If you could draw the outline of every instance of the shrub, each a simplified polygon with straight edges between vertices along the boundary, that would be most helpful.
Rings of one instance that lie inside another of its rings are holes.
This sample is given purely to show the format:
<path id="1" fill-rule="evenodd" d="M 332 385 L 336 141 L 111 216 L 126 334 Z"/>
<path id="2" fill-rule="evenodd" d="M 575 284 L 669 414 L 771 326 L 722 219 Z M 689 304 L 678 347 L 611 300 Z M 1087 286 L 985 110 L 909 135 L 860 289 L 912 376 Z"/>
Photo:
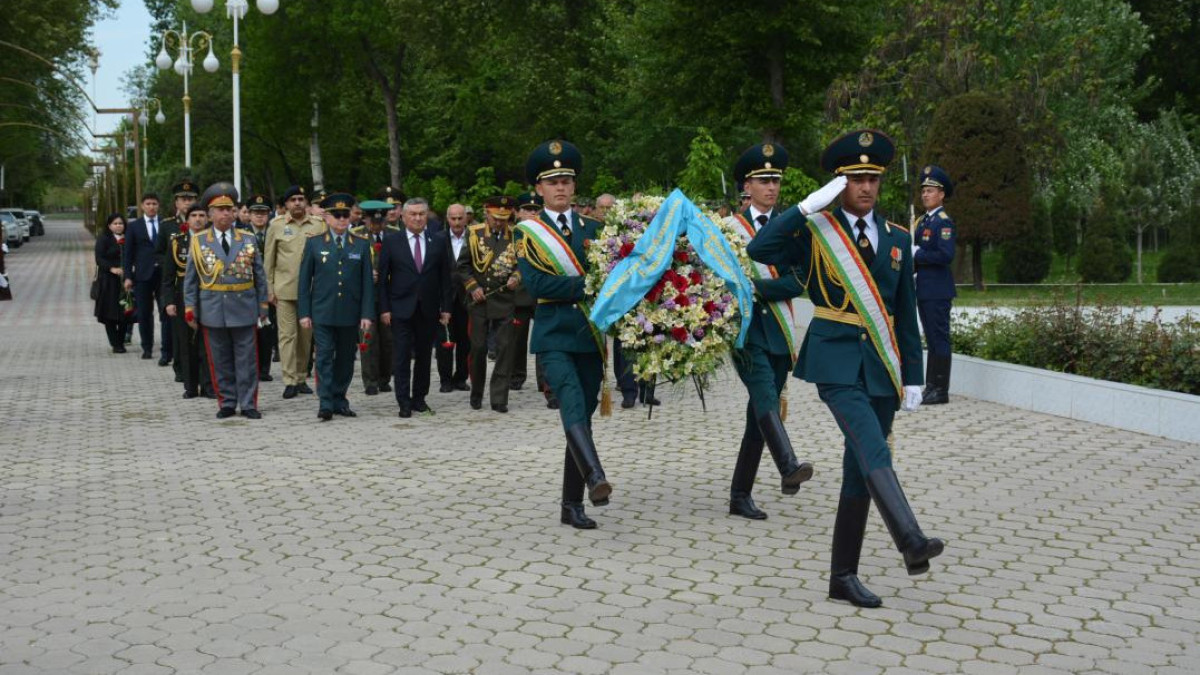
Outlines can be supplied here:
<path id="1" fill-rule="evenodd" d="M 998 272 L 999 283 L 1013 283 L 1024 284 L 1041 282 L 1049 273 L 1052 260 L 1052 248 L 1048 231 L 1035 229 L 1027 234 L 1004 242 L 1001 246 L 1001 256 Z"/>
<path id="2" fill-rule="evenodd" d="M 957 352 L 976 357 L 1153 388 L 1200 395 L 1200 321 L 1187 317 L 1175 323 L 1163 323 L 1157 310 L 1149 320 L 1140 320 L 1128 309 L 1110 305 L 1083 306 L 1058 297 L 1051 304 L 1012 311 L 993 310 L 952 321 L 952 341 Z"/>
<path id="3" fill-rule="evenodd" d="M 1200 282 L 1200 247 L 1175 246 L 1165 253 L 1160 260 L 1157 272 L 1157 280 L 1163 283 Z"/>
<path id="4" fill-rule="evenodd" d="M 1131 248 L 1124 242 L 1116 238 L 1105 236 L 1092 236 L 1085 239 L 1081 248 L 1078 261 L 1078 271 L 1082 281 L 1088 283 L 1119 283 L 1128 278 L 1133 270 L 1133 257 Z"/>

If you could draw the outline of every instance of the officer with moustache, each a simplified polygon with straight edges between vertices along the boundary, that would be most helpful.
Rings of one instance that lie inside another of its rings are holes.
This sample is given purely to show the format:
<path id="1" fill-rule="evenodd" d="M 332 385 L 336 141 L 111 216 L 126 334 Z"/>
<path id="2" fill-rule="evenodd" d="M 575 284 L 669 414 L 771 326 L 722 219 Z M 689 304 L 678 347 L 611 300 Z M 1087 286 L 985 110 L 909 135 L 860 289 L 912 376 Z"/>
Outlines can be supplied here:
<path id="1" fill-rule="evenodd" d="M 521 238 L 518 250 L 521 279 L 537 302 L 530 346 L 543 366 L 548 385 L 557 397 L 566 440 L 560 521 L 580 529 L 594 529 L 598 524 L 587 516 L 582 501 L 585 487 L 593 506 L 608 505 L 612 488 L 605 475 L 592 434 L 591 421 L 598 404 L 604 373 L 603 338 L 591 323 L 581 303 L 584 299 L 584 276 L 588 267 L 585 244 L 596 237 L 601 223 L 580 216 L 569 207 L 576 191 L 576 178 L 583 164 L 580 151 L 567 141 L 555 140 L 540 144 L 530 155 L 526 164 L 527 176 L 545 202 L 537 221 L 525 220 L 519 225 Z"/>
<path id="2" fill-rule="evenodd" d="M 792 271 L 806 288 L 815 310 L 799 354 L 794 376 L 813 383 L 845 437 L 841 494 L 834 526 L 829 597 L 863 607 L 879 607 L 883 602 L 858 579 L 858 565 L 870 505 L 873 499 L 910 575 L 928 572 L 930 560 L 943 552 L 944 542 L 923 534 L 892 466 L 892 453 L 888 440 L 896 410 L 915 411 L 921 403 L 922 367 L 909 232 L 876 214 L 881 178 L 895 152 L 891 139 L 875 130 L 858 130 L 835 139 L 822 154 L 821 167 L 835 175 L 834 180 L 771 221 L 749 242 L 748 253 L 754 261 Z M 830 213 L 821 210 L 840 195 L 841 206 Z"/>
<path id="3" fill-rule="evenodd" d="M 290 399 L 301 393 L 307 394 L 314 393 L 307 383 L 312 345 L 312 330 L 301 327 L 297 313 L 299 267 L 307 239 L 324 233 L 326 226 L 320 217 L 309 215 L 307 194 L 302 186 L 291 186 L 285 193 L 286 213 L 278 216 L 269 224 L 263 260 L 271 302 L 276 308 L 279 347 L 284 385 L 283 398 Z"/>

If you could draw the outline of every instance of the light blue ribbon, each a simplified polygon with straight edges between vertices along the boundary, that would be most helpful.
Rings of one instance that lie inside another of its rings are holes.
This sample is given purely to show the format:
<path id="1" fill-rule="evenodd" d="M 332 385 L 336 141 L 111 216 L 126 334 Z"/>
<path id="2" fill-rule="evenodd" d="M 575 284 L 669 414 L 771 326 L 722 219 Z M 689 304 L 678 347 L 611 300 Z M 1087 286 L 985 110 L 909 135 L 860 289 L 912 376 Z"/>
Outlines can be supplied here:
<path id="1" fill-rule="evenodd" d="M 678 237 L 685 234 L 702 262 L 723 281 L 737 299 L 741 310 L 741 326 L 735 346 L 741 348 L 750 323 L 753 304 L 753 286 L 742 270 L 735 253 L 720 228 L 677 188 L 665 200 L 629 255 L 615 266 L 600 289 L 590 315 L 591 321 L 603 332 L 638 304 L 670 267 Z"/>

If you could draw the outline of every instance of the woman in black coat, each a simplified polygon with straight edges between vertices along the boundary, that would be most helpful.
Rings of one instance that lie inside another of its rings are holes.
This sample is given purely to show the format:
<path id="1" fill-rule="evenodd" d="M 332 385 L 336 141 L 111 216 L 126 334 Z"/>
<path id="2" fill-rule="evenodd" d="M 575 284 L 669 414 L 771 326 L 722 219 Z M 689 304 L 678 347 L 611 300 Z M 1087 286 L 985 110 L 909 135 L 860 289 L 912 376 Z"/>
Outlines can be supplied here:
<path id="1" fill-rule="evenodd" d="M 125 353 L 124 339 L 125 329 L 130 320 L 120 302 L 124 293 L 123 282 L 123 253 L 125 221 L 120 214 L 111 214 L 107 220 L 106 230 L 97 237 L 95 248 L 95 259 L 97 266 L 97 290 L 94 314 L 98 321 L 104 325 L 113 353 Z"/>

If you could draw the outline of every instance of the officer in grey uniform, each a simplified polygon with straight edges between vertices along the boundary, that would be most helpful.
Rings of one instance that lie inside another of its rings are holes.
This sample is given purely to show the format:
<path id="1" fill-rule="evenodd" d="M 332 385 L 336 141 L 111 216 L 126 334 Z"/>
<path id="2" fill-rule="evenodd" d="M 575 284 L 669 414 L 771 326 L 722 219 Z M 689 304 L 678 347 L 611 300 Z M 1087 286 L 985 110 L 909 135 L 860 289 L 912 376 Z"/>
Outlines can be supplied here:
<path id="1" fill-rule="evenodd" d="M 253 233 L 233 228 L 237 191 L 230 183 L 222 182 L 209 187 L 199 201 L 208 208 L 211 228 L 192 237 L 184 282 L 185 320 L 194 329 L 202 325 L 208 357 L 209 368 L 220 406 L 216 417 L 222 419 L 233 416 L 239 408 L 244 417 L 257 420 L 262 416 L 257 409 L 258 377 L 258 361 L 256 351 L 256 328 L 268 315 L 267 285 L 259 246 Z"/>

